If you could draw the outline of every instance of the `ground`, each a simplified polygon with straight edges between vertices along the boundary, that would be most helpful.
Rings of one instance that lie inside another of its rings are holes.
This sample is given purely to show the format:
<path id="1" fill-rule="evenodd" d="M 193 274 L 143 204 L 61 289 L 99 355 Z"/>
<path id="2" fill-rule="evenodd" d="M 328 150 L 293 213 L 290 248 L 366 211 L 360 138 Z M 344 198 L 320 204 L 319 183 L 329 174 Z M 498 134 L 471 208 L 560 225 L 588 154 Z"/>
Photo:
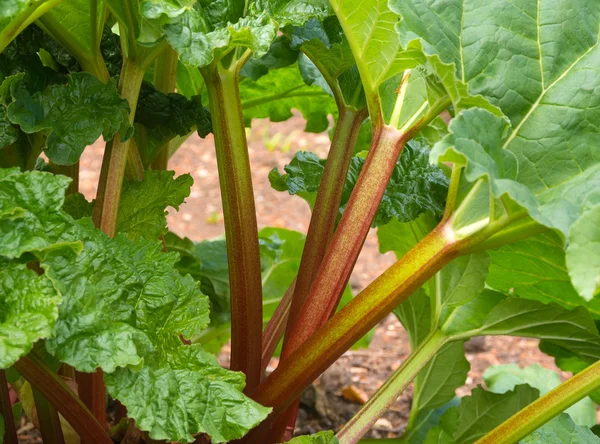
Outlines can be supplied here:
<path id="1" fill-rule="evenodd" d="M 397 369 L 410 352 L 406 333 L 394 316 L 390 316 L 378 326 L 370 348 L 348 352 L 305 393 L 296 429 L 297 434 L 311 433 L 324 429 L 339 429 L 360 407 L 360 402 L 352 402 L 342 395 L 342 390 L 355 392 L 359 398 L 372 395 L 391 373 Z M 287 122 L 275 124 L 255 120 L 253 128 L 248 131 L 249 149 L 259 227 L 274 226 L 306 232 L 310 216 L 309 208 L 302 199 L 275 191 L 271 188 L 267 177 L 270 170 L 276 166 L 281 170 L 297 150 L 312 151 L 322 157 L 326 156 L 329 145 L 328 134 L 310 134 L 302 132 L 304 123 L 299 116 Z M 178 213 L 171 211 L 168 224 L 173 231 L 197 241 L 221 235 L 224 231 L 215 153 L 212 135 L 203 140 L 194 134 L 171 159 L 169 166 L 178 174 L 191 173 L 195 182 L 189 197 Z M 488 366 L 503 363 L 517 363 L 522 366 L 536 363 L 548 369 L 557 370 L 552 359 L 538 351 L 536 340 L 505 337 L 489 337 L 483 342 L 467 343 L 467 358 L 472 366 L 465 386 L 457 391 L 460 396 L 468 394 L 473 387 L 483 383 L 482 374 Z M 355 292 L 363 288 L 394 262 L 395 258 L 389 253 L 383 256 L 379 253 L 375 233 L 371 230 L 350 281 Z M 375 426 L 371 432 L 372 437 L 396 437 L 403 431 L 410 409 L 411 392 L 410 387 Z M 81 171 L 81 190 L 89 199 L 94 197 L 104 144 L 99 142 L 87 149 L 82 158 Z M 271 368 L 276 367 L 277 361 L 273 359 Z"/>

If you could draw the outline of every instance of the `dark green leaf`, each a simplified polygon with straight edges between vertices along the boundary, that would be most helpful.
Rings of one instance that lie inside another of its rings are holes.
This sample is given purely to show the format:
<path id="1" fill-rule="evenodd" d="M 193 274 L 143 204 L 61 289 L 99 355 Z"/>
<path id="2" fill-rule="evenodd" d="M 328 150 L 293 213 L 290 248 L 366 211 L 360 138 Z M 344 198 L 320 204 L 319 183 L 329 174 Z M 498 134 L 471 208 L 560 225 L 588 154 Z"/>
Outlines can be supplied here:
<path id="1" fill-rule="evenodd" d="M 76 163 L 85 147 L 93 143 L 101 134 L 108 141 L 119 131 L 125 140 L 131 133 L 128 118 L 129 106 L 126 100 L 120 98 L 113 82 L 104 84 L 88 73 L 76 73 L 69 76 L 67 85 L 49 86 L 44 92 L 31 94 L 23 81 L 14 82 L 11 89 L 13 101 L 8 108 L 8 117 L 14 124 L 19 124 L 22 130 L 30 134 L 44 129 L 49 135 L 46 142 L 45 152 L 54 163 L 66 165 Z"/>
<path id="2" fill-rule="evenodd" d="M 249 78 L 254 81 L 267 74 L 269 70 L 287 67 L 297 61 L 299 53 L 298 49 L 292 49 L 290 45 L 290 40 L 286 37 L 282 36 L 278 36 L 273 42 L 266 54 L 259 58 L 251 58 L 242 68 L 240 72 L 241 76 Z"/>
<path id="3" fill-rule="evenodd" d="M 83 194 L 79 193 L 74 193 L 66 196 L 64 204 L 62 210 L 68 214 L 75 219 L 79 219 L 87 217 L 92 217 L 94 205 L 94 201 L 88 202 Z"/>
<path id="4" fill-rule="evenodd" d="M 374 227 L 387 224 L 394 218 L 401 222 L 408 222 L 414 220 L 421 214 L 427 212 L 438 215 L 442 213 L 447 192 L 448 180 L 442 170 L 429 164 L 428 157 L 430 152 L 420 144 L 414 142 L 405 147 L 398 161 L 387 187 L 373 222 Z M 317 191 L 324 167 L 324 162 L 311 153 L 298 153 L 289 165 L 285 167 L 287 174 L 282 176 L 276 171 L 270 173 L 269 178 L 274 188 L 280 191 L 286 189 L 292 194 L 308 195 Z M 349 199 L 365 161 L 361 156 L 352 158 L 342 196 L 340 212 L 341 214 Z"/>

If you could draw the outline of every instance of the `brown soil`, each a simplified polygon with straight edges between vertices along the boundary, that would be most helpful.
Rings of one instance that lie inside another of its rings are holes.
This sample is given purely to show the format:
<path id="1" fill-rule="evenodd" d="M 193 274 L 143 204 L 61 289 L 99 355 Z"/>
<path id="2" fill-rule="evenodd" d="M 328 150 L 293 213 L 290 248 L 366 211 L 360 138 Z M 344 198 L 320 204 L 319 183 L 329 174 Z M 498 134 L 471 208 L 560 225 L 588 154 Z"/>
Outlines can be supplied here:
<path id="1" fill-rule="evenodd" d="M 338 429 L 360 408 L 360 404 L 346 400 L 342 395 L 342 389 L 350 386 L 371 396 L 390 374 L 399 367 L 410 351 L 406 333 L 394 316 L 389 316 L 378 328 L 369 349 L 348 352 L 318 380 L 304 396 L 296 432 L 304 434 L 324 429 Z M 253 129 L 248 130 L 249 149 L 259 227 L 274 226 L 306 232 L 310 216 L 309 208 L 302 199 L 275 191 L 271 188 L 267 177 L 270 170 L 276 166 L 281 170 L 297 150 L 311 151 L 325 158 L 329 145 L 328 134 L 310 134 L 302 132 L 304 124 L 301 118 L 296 117 L 287 122 L 276 125 L 265 121 L 255 121 Z M 222 235 L 224 230 L 216 162 L 212 135 L 203 140 L 194 134 L 170 160 L 170 169 L 174 169 L 178 174 L 191 173 L 195 182 L 186 204 L 168 217 L 170 229 L 195 241 Z M 505 337 L 489 337 L 485 342 L 467 346 L 467 357 L 472 367 L 465 386 L 457 391 L 460 396 L 468 394 L 473 387 L 482 383 L 482 373 L 488 366 L 503 363 L 517 363 L 522 366 L 537 363 L 547 368 L 556 370 L 553 360 L 539 351 L 536 340 Z M 379 254 L 375 232 L 371 230 L 350 281 L 355 292 L 363 288 L 394 262 L 393 254 Z M 372 437 L 396 437 L 404 430 L 410 408 L 411 392 L 409 387 L 371 431 Z M 87 149 L 82 158 L 81 191 L 89 198 L 93 198 L 101 163 L 103 144 L 99 142 Z M 286 143 L 270 150 L 266 146 L 273 145 L 280 136 Z M 272 360 L 272 368 L 278 361 Z"/>

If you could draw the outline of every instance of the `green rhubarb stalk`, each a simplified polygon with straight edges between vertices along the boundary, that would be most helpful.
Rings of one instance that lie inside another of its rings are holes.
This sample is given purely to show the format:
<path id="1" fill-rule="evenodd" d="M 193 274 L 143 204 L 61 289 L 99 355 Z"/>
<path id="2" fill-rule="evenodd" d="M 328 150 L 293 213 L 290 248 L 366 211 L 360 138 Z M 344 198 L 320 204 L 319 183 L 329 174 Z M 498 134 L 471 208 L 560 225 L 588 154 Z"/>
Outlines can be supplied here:
<path id="1" fill-rule="evenodd" d="M 247 381 L 246 390 L 251 391 L 259 384 L 261 376 L 262 322 L 262 286 L 256 214 L 245 130 L 240 100 L 238 80 L 241 63 L 233 63 L 230 69 L 223 68 L 220 64 L 214 63 L 200 70 L 206 82 L 212 119 L 224 215 L 229 269 L 232 331 L 231 346 L 231 369 L 245 372 Z"/>
<path id="2" fill-rule="evenodd" d="M 428 337 L 403 363 L 387 380 L 359 411 L 340 431 L 336 436 L 340 444 L 355 444 L 366 434 L 377 420 L 383 415 L 410 383 L 433 357 L 445 343 L 445 337 L 438 331 Z"/>
<path id="3" fill-rule="evenodd" d="M 360 126 L 365 117 L 365 112 L 341 107 L 339 117 L 325 166 L 324 172 L 317 196 L 310 223 L 294 290 L 289 294 L 289 289 L 271 319 L 263 335 L 263 370 L 269 361 L 287 326 L 296 321 L 299 312 L 310 289 L 310 285 L 318 269 L 325 254 L 327 246 L 333 234 L 344 185 L 352 155 L 353 150 Z"/>
<path id="4" fill-rule="evenodd" d="M 123 143 L 117 133 L 111 142 L 107 143 L 104 156 L 94 211 L 94 220 L 97 226 L 110 236 L 114 237 L 116 233 L 116 225 L 121 192 L 129 151 L 130 139 Z M 133 124 L 140 89 L 146 66 L 135 58 L 129 58 L 124 61 L 119 83 L 119 94 L 128 101 L 130 108 L 129 121 Z"/>
<path id="5" fill-rule="evenodd" d="M 169 46 L 157 59 L 155 67 L 154 84 L 159 91 L 166 94 L 175 92 L 176 80 L 178 56 L 176 52 Z M 171 143 L 169 139 L 164 145 L 157 155 L 151 165 L 154 170 L 167 170 Z"/>
<path id="6" fill-rule="evenodd" d="M 69 423 L 84 441 L 102 444 L 112 444 L 112 441 L 101 424 L 97 421 L 92 413 L 71 390 L 61 378 L 57 375 L 38 357 L 33 352 L 19 360 L 14 366 L 19 373 L 37 390 L 48 400 Z"/>
<path id="7" fill-rule="evenodd" d="M 115 236 L 121 192 L 126 170 L 140 181 L 143 177 L 143 169 L 139 153 L 135 147 L 129 149 L 133 138 L 121 142 L 120 134 L 116 134 L 111 142 L 107 143 L 103 159 L 93 217 L 95 225 L 111 237 Z M 125 59 L 119 82 L 119 92 L 122 98 L 127 100 L 130 106 L 129 123 L 133 125 L 141 85 L 145 71 L 149 65 L 160 53 L 166 47 L 161 46 L 150 49 L 140 49 L 137 53 Z M 106 412 L 106 397 L 104 379 L 101 369 L 92 374 L 79 374 L 78 379 L 80 383 L 80 396 L 99 421 L 104 424 Z"/>
<path id="8" fill-rule="evenodd" d="M 445 222 L 431 232 L 410 251 L 359 294 L 285 360 L 281 362 L 279 366 L 258 388 L 252 395 L 253 399 L 265 406 L 274 407 L 274 417 L 288 407 L 301 393 L 313 381 L 360 338 L 450 261 L 459 255 L 461 244 Z"/>
<path id="9" fill-rule="evenodd" d="M 12 409 L 12 405 L 10 401 L 9 389 L 6 377 L 5 370 L 0 370 L 0 414 L 2 415 L 4 422 L 4 439 L 3 443 L 8 444 L 18 444 L 18 439 Z"/>
<path id="10" fill-rule="evenodd" d="M 405 132 L 386 125 L 374 133 L 371 147 L 363 168 L 337 228 L 318 270 L 311 282 L 311 286 L 297 319 L 288 329 L 288 338 L 284 347 L 284 357 L 293 352 L 333 315 L 346 285 L 359 254 L 404 144 L 441 112 L 449 106 L 449 99 L 444 99 L 431 106 L 430 110 Z"/>
<path id="11" fill-rule="evenodd" d="M 480 439 L 476 444 L 510 444 L 518 442 L 525 437 L 565 410 L 591 393 L 600 388 L 600 361 L 598 361 L 527 406 Z"/>

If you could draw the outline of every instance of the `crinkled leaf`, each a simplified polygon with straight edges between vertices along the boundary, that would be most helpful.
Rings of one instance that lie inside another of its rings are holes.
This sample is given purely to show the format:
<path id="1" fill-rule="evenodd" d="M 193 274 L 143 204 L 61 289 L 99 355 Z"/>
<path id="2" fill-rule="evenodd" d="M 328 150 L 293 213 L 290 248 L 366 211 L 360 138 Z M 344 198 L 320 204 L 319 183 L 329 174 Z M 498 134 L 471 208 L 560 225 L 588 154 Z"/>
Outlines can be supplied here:
<path id="1" fill-rule="evenodd" d="M 447 192 L 448 180 L 442 170 L 429 164 L 428 160 L 429 152 L 423 145 L 414 142 L 405 147 L 402 154 L 398 160 L 374 219 L 373 223 L 374 227 L 387 224 L 394 218 L 401 222 L 408 222 L 415 219 L 422 213 L 428 212 L 438 215 L 442 213 Z M 270 173 L 269 178 L 275 189 L 282 191 L 286 189 L 292 194 L 309 195 L 317 191 L 321 179 L 325 161 L 319 160 L 313 153 L 299 153 L 285 169 L 287 174 L 281 175 L 275 170 Z M 340 212 L 345 208 L 365 161 L 361 156 L 352 158 L 342 196 Z"/>
<path id="2" fill-rule="evenodd" d="M 178 53 L 181 59 L 185 64 L 196 67 L 204 67 L 211 63 L 214 59 L 218 60 L 231 49 L 239 46 L 250 49 L 256 57 L 260 57 L 266 53 L 271 43 L 276 37 L 277 27 L 275 23 L 266 12 L 257 13 L 249 16 L 243 17 L 233 23 L 219 24 L 212 24 L 210 12 L 198 1 L 192 9 L 186 11 L 177 23 L 167 24 L 164 28 L 169 43 Z"/>
<path id="3" fill-rule="evenodd" d="M 600 205 L 583 214 L 572 226 L 570 240 L 566 253 L 566 261 L 572 280 L 574 286 L 585 299 L 590 300 L 597 293 L 600 286 L 600 254 L 597 253 L 600 251 Z"/>
<path id="4" fill-rule="evenodd" d="M 17 258 L 26 252 L 41 253 L 46 250 L 63 246 L 80 250 L 81 244 L 78 238 L 74 236 L 70 227 L 71 222 L 60 209 L 64 203 L 65 189 L 71 181 L 68 177 L 34 171 L 20 174 L 17 168 L 10 169 L 0 169 L 0 255 L 10 258 Z"/>
<path id="5" fill-rule="evenodd" d="M 73 193 L 66 196 L 64 204 L 62 210 L 68 214 L 75 219 L 79 219 L 87 217 L 92 217 L 94 205 L 94 201 L 88 202 L 83 194 L 79 193 Z"/>
<path id="6" fill-rule="evenodd" d="M 240 71 L 240 75 L 249 78 L 254 81 L 267 74 L 271 70 L 286 67 L 292 64 L 298 60 L 299 53 L 298 49 L 293 49 L 288 38 L 284 36 L 278 36 L 273 42 L 267 52 L 262 57 L 249 59 L 244 65 Z"/>
<path id="7" fill-rule="evenodd" d="M 513 391 L 502 394 L 498 394 L 486 391 L 480 387 L 475 388 L 470 396 L 462 398 L 460 405 L 447 410 L 440 420 L 440 425 L 430 430 L 425 441 L 426 444 L 471 444 L 498 425 L 535 400 L 539 394 L 538 390 L 526 385 L 518 385 Z"/>
<path id="8" fill-rule="evenodd" d="M 46 142 L 45 153 L 55 163 L 68 165 L 76 162 L 86 146 L 92 144 L 101 134 L 108 141 L 119 131 L 125 140 L 132 132 L 128 122 L 129 107 L 128 102 L 120 97 L 113 82 L 104 84 L 89 73 L 75 73 L 68 76 L 68 84 L 50 86 L 40 93 L 31 94 L 22 80 L 12 84 L 13 101 L 8 108 L 8 116 L 12 123 L 19 124 L 22 130 L 30 134 L 44 129 L 49 135 Z"/>
<path id="9" fill-rule="evenodd" d="M 489 251 L 491 262 L 487 282 L 493 288 L 507 293 L 511 291 L 520 297 L 540 301 L 545 303 L 554 302 L 567 309 L 571 309 L 581 305 L 585 306 L 595 319 L 600 318 L 600 300 L 595 298 L 587 302 L 580 297 L 571 282 L 565 262 L 565 253 L 563 249 L 563 243 L 557 234 L 551 232 L 547 232 L 510 245 L 504 246 L 498 249 Z"/>
<path id="10" fill-rule="evenodd" d="M 243 374 L 222 369 L 214 356 L 205 352 L 198 345 L 186 346 L 180 345 L 157 359 L 149 357 L 140 371 L 120 367 L 113 373 L 105 375 L 106 384 L 110 394 L 121 401 L 128 408 L 128 414 L 136 420 L 136 425 L 143 430 L 148 430 L 152 439 L 164 439 L 181 442 L 194 442 L 193 434 L 207 433 L 215 443 L 229 442 L 241 437 L 263 420 L 271 410 L 261 406 L 245 396 L 241 391 L 245 384 L 245 378 Z"/>
<path id="11" fill-rule="evenodd" d="M 442 330 L 446 335 L 463 338 L 481 335 L 506 335 L 537 338 L 571 351 L 590 363 L 600 360 L 600 339 L 597 328 L 588 311 L 581 306 L 569 311 L 553 303 L 549 304 L 513 297 L 506 297 L 500 293 L 485 289 L 479 296 L 466 304 L 451 311 L 447 310 L 443 313 Z"/>
<path id="12" fill-rule="evenodd" d="M 210 113 L 207 108 L 202 106 L 201 96 L 194 96 L 189 100 L 180 94 L 174 93 L 165 94 L 159 91 L 150 83 L 144 82 L 141 88 L 134 122 L 144 125 L 152 137 L 158 140 L 169 140 L 177 135 L 182 136 L 187 134 L 195 128 L 200 136 L 204 138 L 212 131 L 212 126 Z"/>
<path id="13" fill-rule="evenodd" d="M 293 25 L 302 26 L 309 18 L 320 19 L 324 19 L 329 13 L 329 6 L 327 0 L 257 0 L 256 5 L 258 9 L 265 10 L 276 20 L 280 27 L 288 25 Z"/>
<path id="14" fill-rule="evenodd" d="M 549 421 L 540 428 L 519 442 L 523 444 L 543 443 L 547 444 L 596 444 L 600 442 L 600 439 L 587 427 L 580 426 L 575 424 L 568 414 L 563 413 Z"/>
<path id="15" fill-rule="evenodd" d="M 292 117 L 292 110 L 298 110 L 303 116 L 306 121 L 305 130 L 309 132 L 320 132 L 326 130 L 329 125 L 328 115 L 336 115 L 337 109 L 334 101 L 321 87 L 314 85 L 306 85 L 296 64 L 284 68 L 272 70 L 267 74 L 256 81 L 245 78 L 240 82 L 240 94 L 246 126 L 250 126 L 252 119 L 259 118 L 268 118 L 274 122 L 284 121 Z"/>
<path id="16" fill-rule="evenodd" d="M 505 364 L 494 366 L 487 368 L 483 375 L 484 380 L 486 385 L 489 390 L 495 393 L 504 393 L 508 391 L 513 390 L 516 385 L 522 384 L 526 384 L 539 390 L 541 397 L 562 383 L 557 373 L 534 364 L 521 369 L 517 364 Z M 591 427 L 596 424 L 596 409 L 591 399 L 587 397 L 565 410 L 577 425 Z"/>
<path id="17" fill-rule="evenodd" d="M 26 265 L 0 258 L 0 370 L 12 365 L 21 357 L 27 354 L 38 340 L 49 337 L 58 315 L 58 305 L 61 301 L 61 296 L 57 293 L 49 279 L 43 275 L 39 276 L 33 271 L 28 269 Z"/>
<path id="18" fill-rule="evenodd" d="M 179 207 L 189 195 L 193 180 L 189 174 L 181 175 L 174 179 L 175 171 L 164 171 L 146 170 L 143 181 L 131 181 L 124 184 L 120 202 L 117 223 L 117 232 L 125 233 L 130 239 L 135 240 L 142 238 L 147 239 L 156 239 L 166 232 L 166 208 L 170 206 L 178 210 Z"/>
<path id="19" fill-rule="evenodd" d="M 333 431 L 323 431 L 313 435 L 300 436 L 288 441 L 291 444 L 336 444 L 339 442 L 335 436 Z"/>
<path id="20" fill-rule="evenodd" d="M 121 366 L 141 364 L 146 353 L 161 353 L 161 348 L 178 343 L 178 333 L 187 338 L 205 328 L 208 323 L 208 302 L 190 277 L 183 277 L 173 269 L 178 255 L 162 253 L 162 243 L 139 240 L 135 243 L 120 235 L 114 240 L 93 228 L 88 219 L 75 222 L 85 246 L 82 252 L 66 254 L 62 251 L 49 253 L 42 263 L 48 275 L 64 298 L 59 319 L 56 324 L 53 335 L 46 343 L 48 350 L 58 358 L 82 371 L 92 371 L 99 366 L 108 373 Z"/>

